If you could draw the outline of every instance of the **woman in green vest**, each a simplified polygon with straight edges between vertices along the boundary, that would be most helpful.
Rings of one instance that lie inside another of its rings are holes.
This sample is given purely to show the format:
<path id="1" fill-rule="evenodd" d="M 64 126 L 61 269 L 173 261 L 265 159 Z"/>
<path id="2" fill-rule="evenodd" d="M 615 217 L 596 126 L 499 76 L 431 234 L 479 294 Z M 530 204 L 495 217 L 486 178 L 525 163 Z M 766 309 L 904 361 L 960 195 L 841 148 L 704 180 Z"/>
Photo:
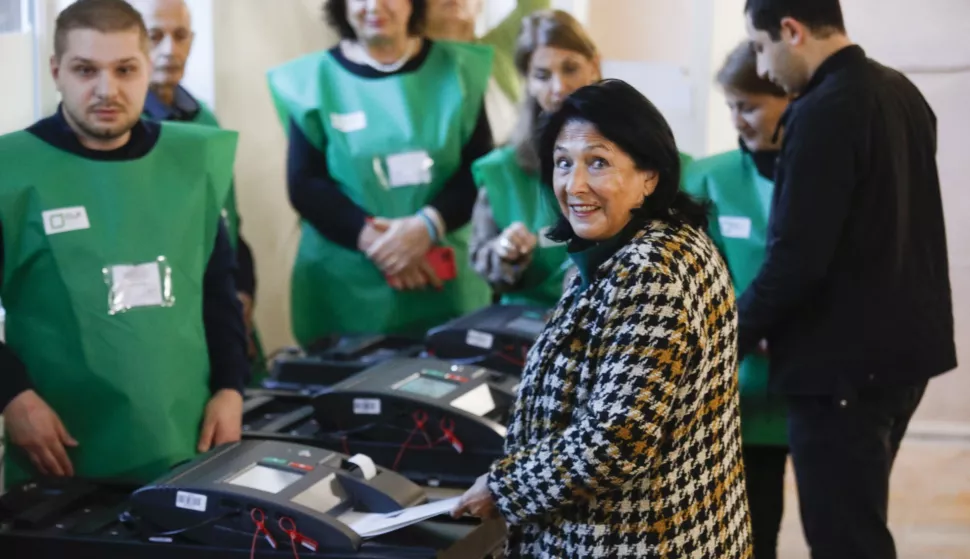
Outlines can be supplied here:
<path id="1" fill-rule="evenodd" d="M 468 226 L 476 192 L 470 171 L 471 163 L 491 150 L 492 141 L 483 101 L 492 66 L 492 50 L 486 46 L 432 41 L 422 37 L 426 10 L 425 0 L 326 1 L 326 18 L 343 38 L 335 48 L 302 57 L 269 71 L 269 87 L 288 136 L 288 184 L 291 203 L 302 218 L 302 235 L 292 278 L 292 324 L 295 337 L 304 348 L 322 337 L 353 333 L 385 333 L 422 336 L 428 329 L 489 304 L 489 287 L 468 265 Z"/>
<path id="2" fill-rule="evenodd" d="M 552 308 L 561 296 L 568 259 L 565 246 L 548 240 L 544 233 L 558 221 L 560 210 L 551 188 L 543 185 L 539 177 L 538 160 L 532 141 L 541 114 L 555 110 L 563 99 L 577 89 L 600 80 L 599 56 L 595 46 L 579 22 L 568 13 L 558 10 L 534 12 L 522 21 L 515 58 L 516 66 L 526 82 L 526 96 L 519 125 L 512 142 L 493 151 L 473 164 L 473 172 L 479 191 L 473 216 L 472 265 L 502 297 L 504 304 L 519 303 Z"/>
<path id="3" fill-rule="evenodd" d="M 716 78 L 723 89 L 740 137 L 738 149 L 695 161 L 688 166 L 685 176 L 685 189 L 694 196 L 710 201 L 716 218 L 710 221 L 710 234 L 722 253 L 730 270 L 736 293 L 740 295 L 755 277 L 765 257 L 765 242 L 773 189 L 774 164 L 780 147 L 780 133 L 777 138 L 774 133 L 790 99 L 781 88 L 757 75 L 755 55 L 746 41 L 730 53 Z M 781 398 L 768 394 L 768 354 L 763 351 L 747 357 L 739 366 L 743 452 L 754 539 L 755 559 L 773 559 L 776 555 L 777 542 L 783 511 L 784 479 L 787 457 L 786 412 Z"/>
<path id="4" fill-rule="evenodd" d="M 505 0 L 514 7 L 500 22 L 480 37 L 476 37 L 476 23 L 482 12 L 484 0 L 428 0 L 428 26 L 426 35 L 432 39 L 484 44 L 495 48 L 493 72 L 486 95 L 486 105 L 489 121 L 496 144 L 504 144 L 510 136 L 518 118 L 516 108 L 522 96 L 522 83 L 514 61 L 516 41 L 523 18 L 534 11 L 548 9 L 551 4 L 550 0 Z"/>

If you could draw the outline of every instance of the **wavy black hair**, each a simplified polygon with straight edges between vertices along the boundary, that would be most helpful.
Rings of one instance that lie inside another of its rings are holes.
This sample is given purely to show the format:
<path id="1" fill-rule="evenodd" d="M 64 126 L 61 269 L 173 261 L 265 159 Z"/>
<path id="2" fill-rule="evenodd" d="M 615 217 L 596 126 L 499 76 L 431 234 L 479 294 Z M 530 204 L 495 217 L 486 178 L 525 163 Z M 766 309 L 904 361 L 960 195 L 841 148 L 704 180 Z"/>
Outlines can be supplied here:
<path id="1" fill-rule="evenodd" d="M 332 28 L 338 32 L 341 38 L 351 40 L 357 39 L 356 33 L 348 21 L 347 7 L 346 0 L 325 0 L 323 7 L 325 20 Z M 411 0 L 412 12 L 408 22 L 408 35 L 413 36 L 423 36 L 427 21 L 427 0 Z"/>
<path id="2" fill-rule="evenodd" d="M 576 90 L 564 100 L 560 108 L 542 119 L 536 139 L 539 156 L 542 182 L 550 188 L 553 182 L 555 144 L 562 129 L 570 121 L 583 121 L 594 125 L 599 133 L 614 144 L 631 158 L 638 169 L 656 171 L 659 175 L 658 183 L 653 193 L 645 198 L 643 205 L 633 210 L 633 221 L 643 224 L 651 220 L 685 223 L 705 230 L 708 222 L 708 206 L 690 197 L 680 189 L 681 171 L 680 156 L 672 130 L 659 110 L 640 92 L 622 80 L 608 79 Z M 565 215 L 547 235 L 551 239 L 560 242 L 573 242 L 579 240 Z"/>

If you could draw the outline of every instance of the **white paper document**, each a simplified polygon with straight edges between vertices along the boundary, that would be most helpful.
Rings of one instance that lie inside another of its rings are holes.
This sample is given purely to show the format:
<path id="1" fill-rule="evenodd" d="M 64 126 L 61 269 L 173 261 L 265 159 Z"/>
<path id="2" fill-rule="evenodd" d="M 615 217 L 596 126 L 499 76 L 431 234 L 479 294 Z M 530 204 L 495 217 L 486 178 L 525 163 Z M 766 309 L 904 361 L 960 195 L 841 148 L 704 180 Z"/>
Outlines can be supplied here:
<path id="1" fill-rule="evenodd" d="M 433 501 L 426 504 L 389 513 L 372 513 L 348 512 L 341 515 L 339 519 L 346 524 L 363 538 L 370 538 L 384 534 L 442 515 L 449 515 L 459 504 L 460 496 L 448 499 Z"/>

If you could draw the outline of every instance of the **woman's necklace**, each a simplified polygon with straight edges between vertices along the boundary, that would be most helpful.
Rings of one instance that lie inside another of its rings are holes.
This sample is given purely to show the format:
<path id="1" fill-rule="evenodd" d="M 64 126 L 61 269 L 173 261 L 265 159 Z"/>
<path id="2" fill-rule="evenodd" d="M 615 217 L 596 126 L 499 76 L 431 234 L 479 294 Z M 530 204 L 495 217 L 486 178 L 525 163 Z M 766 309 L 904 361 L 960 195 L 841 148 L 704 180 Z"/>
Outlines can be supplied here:
<path id="1" fill-rule="evenodd" d="M 404 66 L 411 58 L 415 42 L 413 39 L 409 39 L 403 55 L 398 59 L 389 63 L 383 63 L 378 61 L 371 57 L 364 46 L 358 42 L 351 43 L 354 47 L 353 54 L 360 60 L 369 66 L 381 72 L 387 73 L 391 73 L 395 72 Z"/>

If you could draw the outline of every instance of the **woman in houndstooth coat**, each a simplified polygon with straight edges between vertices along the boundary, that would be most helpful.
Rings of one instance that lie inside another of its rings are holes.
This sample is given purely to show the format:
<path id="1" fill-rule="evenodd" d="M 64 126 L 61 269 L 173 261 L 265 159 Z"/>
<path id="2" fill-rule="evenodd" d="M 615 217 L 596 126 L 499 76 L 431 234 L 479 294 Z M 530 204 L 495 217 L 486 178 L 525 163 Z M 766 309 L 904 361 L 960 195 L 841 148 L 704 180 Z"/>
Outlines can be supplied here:
<path id="1" fill-rule="evenodd" d="M 741 455 L 736 337 L 736 308 L 729 272 L 705 231 L 706 210 L 681 192 L 678 152 L 671 130 L 657 109 L 626 82 L 611 80 L 576 90 L 548 120 L 538 140 L 545 184 L 552 184 L 565 218 L 549 236 L 566 242 L 578 271 L 529 355 L 507 436 L 505 454 L 464 496 L 454 514 L 501 515 L 509 525 L 508 557 L 744 559 L 752 557 L 750 528 Z"/>

